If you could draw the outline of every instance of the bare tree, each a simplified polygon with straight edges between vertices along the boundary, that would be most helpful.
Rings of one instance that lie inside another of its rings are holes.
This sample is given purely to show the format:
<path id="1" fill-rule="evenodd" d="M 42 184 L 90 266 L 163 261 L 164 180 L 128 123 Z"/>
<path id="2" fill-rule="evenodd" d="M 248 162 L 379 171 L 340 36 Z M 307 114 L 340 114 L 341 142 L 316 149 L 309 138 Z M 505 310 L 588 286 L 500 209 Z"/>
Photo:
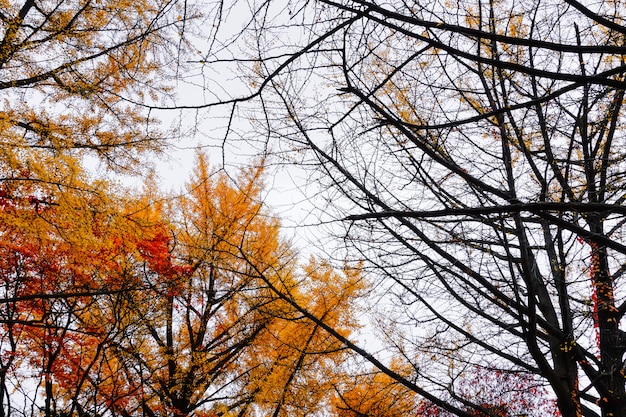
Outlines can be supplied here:
<path id="1" fill-rule="evenodd" d="M 626 416 L 624 315 L 626 311 L 624 223 L 625 177 L 624 116 L 624 4 L 620 1 L 600 1 L 586 6 L 574 0 L 527 1 L 391 2 L 320 0 L 259 5 L 249 26 L 256 42 L 257 56 L 240 64 L 252 63 L 249 76 L 258 81 L 247 99 L 258 99 L 256 107 L 273 143 L 270 147 L 301 164 L 310 164 L 327 200 L 321 211 L 324 220 L 341 221 L 343 242 L 356 258 L 364 259 L 377 274 L 380 306 L 385 311 L 381 326 L 386 352 L 405 364 L 392 369 L 384 361 L 350 341 L 344 342 L 387 374 L 436 405 L 459 415 L 472 415 L 470 410 L 490 412 L 459 391 L 457 380 L 468 366 L 533 375 L 551 389 L 564 416 Z"/>

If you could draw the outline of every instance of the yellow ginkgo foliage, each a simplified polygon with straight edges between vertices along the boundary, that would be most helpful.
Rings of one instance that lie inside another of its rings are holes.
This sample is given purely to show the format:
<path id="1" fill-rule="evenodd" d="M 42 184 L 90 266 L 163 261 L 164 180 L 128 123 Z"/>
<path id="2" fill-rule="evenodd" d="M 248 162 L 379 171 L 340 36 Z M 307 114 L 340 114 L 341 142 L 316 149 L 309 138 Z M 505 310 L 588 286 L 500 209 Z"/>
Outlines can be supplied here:
<path id="1" fill-rule="evenodd" d="M 156 131 L 141 105 L 163 96 L 168 91 L 166 70 L 175 54 L 170 48 L 180 48 L 184 21 L 197 16 L 186 2 L 157 0 L 120 1 L 102 0 L 26 0 L 0 2 L 0 89 L 4 97 L 0 104 L 0 169 L 2 182 L 21 181 L 53 181 L 40 161 L 48 156 L 63 157 L 57 164 L 67 163 L 69 155 L 79 158 L 86 154 L 98 156 L 110 167 L 118 170 L 130 168 L 137 162 L 136 156 L 140 151 L 159 148 L 163 136 Z"/>
<path id="2" fill-rule="evenodd" d="M 332 402 L 334 415 L 338 417 L 400 417 L 410 415 L 423 415 L 418 411 L 420 407 L 420 400 L 416 394 L 385 374 L 373 369 L 371 372 L 354 377 L 336 386 Z M 398 370 L 403 366 L 399 360 L 393 359 L 391 369 Z"/>
<path id="3" fill-rule="evenodd" d="M 96 414 L 104 409 L 113 415 L 182 416 L 251 415 L 258 413 L 276 416 L 308 415 L 327 407 L 332 387 L 337 381 L 345 351 L 343 346 L 317 325 L 301 315 L 276 292 L 286 294 L 319 318 L 347 335 L 357 326 L 351 305 L 366 287 L 358 268 L 333 269 L 328 263 L 312 260 L 303 268 L 299 267 L 296 254 L 280 236 L 279 223 L 262 204 L 262 168 L 243 170 L 236 180 L 229 180 L 224 174 L 211 174 L 204 156 L 200 153 L 194 175 L 183 195 L 159 204 L 153 201 L 160 194 L 148 188 L 149 199 L 138 198 L 127 204 L 125 218 L 137 226 L 135 236 L 124 242 L 131 249 L 121 256 L 126 263 L 127 280 L 136 284 L 129 291 L 100 298 L 80 314 L 81 322 L 96 327 L 101 319 L 112 324 L 98 330 L 101 338 L 81 351 L 90 352 L 91 361 L 75 361 L 71 375 L 82 375 L 80 391 L 75 390 L 76 383 L 67 385 L 65 402 L 80 403 L 83 410 Z"/>
<path id="4" fill-rule="evenodd" d="M 253 355 L 248 355 L 247 363 L 250 370 L 247 391 L 255 394 L 255 407 L 270 416 L 302 416 L 313 415 L 329 406 L 333 387 L 345 376 L 342 361 L 348 353 L 344 345 L 322 328 L 281 299 L 274 302 L 269 312 L 275 319 L 257 344 L 252 347 Z M 284 290 L 283 295 L 332 328 L 346 336 L 358 327 L 355 315 L 357 308 L 355 301 L 367 287 L 359 269 L 346 267 L 341 271 L 332 268 L 328 263 L 312 258 L 299 276 L 299 285 Z"/>

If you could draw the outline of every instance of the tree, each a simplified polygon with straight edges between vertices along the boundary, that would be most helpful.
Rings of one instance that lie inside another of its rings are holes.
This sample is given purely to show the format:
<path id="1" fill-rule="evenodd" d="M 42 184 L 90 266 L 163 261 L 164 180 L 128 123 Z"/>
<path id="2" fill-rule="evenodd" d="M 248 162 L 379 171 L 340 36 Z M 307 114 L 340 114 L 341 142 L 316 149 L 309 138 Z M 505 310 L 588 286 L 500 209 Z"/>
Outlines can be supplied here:
<path id="1" fill-rule="evenodd" d="M 324 407 L 327 390 L 323 389 L 341 371 L 328 365 L 338 363 L 344 352 L 339 343 L 276 296 L 263 280 L 267 279 L 336 325 L 342 325 L 347 335 L 355 325 L 348 308 L 363 286 L 361 277 L 348 269 L 341 275 L 328 265 L 314 261 L 300 274 L 297 269 L 297 258 L 286 243 L 279 237 L 279 223 L 267 213 L 261 202 L 261 168 L 244 170 L 236 182 L 231 183 L 224 174 L 212 179 L 204 156 L 200 153 L 195 174 L 187 188 L 187 194 L 173 201 L 169 217 L 176 221 L 170 231 L 172 238 L 156 241 L 144 250 L 156 276 L 146 275 L 150 291 L 137 293 L 139 299 L 131 303 L 140 328 L 135 337 L 121 342 L 116 351 L 133 364 L 129 368 L 134 373 L 141 369 L 142 376 L 134 380 L 134 386 L 141 387 L 141 396 L 130 404 L 140 404 L 117 413 L 131 415 L 139 409 L 147 415 L 248 415 L 259 409 L 274 416 L 293 415 L 309 415 Z M 170 257 L 185 261 L 181 272 L 172 269 Z M 166 289 L 156 286 L 155 282 L 167 283 Z"/>
<path id="2" fill-rule="evenodd" d="M 78 383 L 72 388 L 78 392 L 83 384 L 67 372 L 71 360 L 87 361 L 92 366 L 99 357 L 100 334 L 95 329 L 76 331 L 86 311 L 93 311 L 94 296 L 119 292 L 127 277 L 120 261 L 126 254 L 123 241 L 133 242 L 132 224 L 122 218 L 120 203 L 109 195 L 111 184 L 89 180 L 82 167 L 85 157 L 94 156 L 108 168 L 120 172 L 138 172 L 140 153 L 162 150 L 166 133 L 158 130 L 142 103 L 168 98 L 170 76 L 176 69 L 175 62 L 185 51 L 185 40 L 190 22 L 200 15 L 184 2 L 151 0 L 135 2 L 26 0 L 0 3 L 0 87 L 4 95 L 0 110 L 0 130 L 2 138 L 0 153 L 0 233 L 2 260 L 0 355 L 0 415 L 40 412 L 49 416 L 57 413 L 58 382 L 63 372 L 67 379 Z M 38 384 L 39 377 L 46 403 L 40 408 Z M 82 347 L 84 356 L 75 356 L 66 348 L 71 345 L 77 353 Z M 112 335 L 119 330 L 110 322 Z"/>
<path id="3" fill-rule="evenodd" d="M 204 155 L 200 155 L 196 172 L 183 196 L 166 198 L 150 183 L 142 196 L 102 201 L 102 206 L 53 205 L 50 211 L 34 217 L 42 227 L 23 226 L 15 231 L 12 245 L 4 249 L 8 264 L 2 265 L 7 287 L 17 287 L 7 299 L 6 337 L 14 354 L 5 371 L 11 382 L 2 387 L 21 386 L 32 408 L 47 416 L 69 415 L 86 416 L 181 416 L 252 415 L 262 412 L 275 416 L 308 415 L 327 408 L 331 384 L 341 375 L 345 350 L 340 342 L 291 307 L 268 288 L 268 282 L 286 292 L 347 335 L 357 326 L 349 306 L 364 290 L 364 281 L 357 267 L 337 271 L 328 264 L 314 260 L 301 269 L 293 252 L 279 234 L 279 224 L 261 204 L 261 168 L 244 170 L 236 181 L 209 171 Z M 65 241 L 56 228 L 65 218 L 65 210 L 72 216 L 71 240 Z M 22 241 L 32 241 L 31 252 L 20 250 Z M 20 273 L 12 270 L 15 258 L 21 258 Z M 32 379 L 42 390 L 27 387 Z M 6 415 L 17 412 L 7 403 Z M 106 195 L 105 183 L 100 185 L 102 195 Z"/>
<path id="4" fill-rule="evenodd" d="M 623 329 L 626 301 L 623 282 L 626 248 L 621 242 L 624 224 L 624 117 L 624 3 L 617 1 L 582 4 L 574 0 L 517 2 L 497 0 L 423 3 L 320 0 L 276 7 L 261 2 L 250 27 L 258 49 L 248 74 L 258 88 L 249 97 L 260 97 L 259 115 L 278 142 L 267 146 L 305 166 L 313 166 L 327 205 L 315 200 L 322 221 L 341 221 L 347 250 L 379 274 L 378 288 L 388 325 L 385 356 L 403 357 L 409 371 L 395 372 L 379 358 L 346 338 L 341 340 L 390 376 L 429 401 L 457 415 L 471 415 L 472 400 L 450 401 L 447 395 L 459 373 L 468 366 L 490 366 L 501 371 L 533 373 L 550 386 L 563 416 L 626 416 L 625 368 L 626 336 Z"/>
<path id="5" fill-rule="evenodd" d="M 53 167 L 41 165 L 41 160 L 55 155 L 58 165 L 77 163 L 85 155 L 97 156 L 111 168 L 123 171 L 137 166 L 140 151 L 157 150 L 163 145 L 164 134 L 155 129 L 153 121 L 139 104 L 168 97 L 169 68 L 176 70 L 176 60 L 184 51 L 187 24 L 199 16 L 186 2 L 153 0 L 126 2 L 79 0 L 26 0 L 22 2 L 4 2 L 0 7 L 0 19 L 3 29 L 0 41 L 0 86 L 5 98 L 0 108 L 0 126 L 3 144 L 0 159 L 3 183 L 26 181 L 53 181 Z"/>
<path id="6" fill-rule="evenodd" d="M 245 396 L 242 386 L 252 368 L 241 366 L 251 347 L 259 343 L 260 337 L 275 320 L 263 311 L 271 308 L 275 297 L 264 293 L 254 274 L 254 267 L 261 270 L 274 269 L 285 274 L 294 258 L 286 245 L 279 241 L 278 224 L 264 213 L 258 197 L 260 190 L 259 169 L 241 175 L 238 185 L 230 185 L 224 175 L 213 181 L 204 156 L 200 156 L 196 172 L 187 189 L 187 194 L 173 201 L 171 209 L 162 208 L 162 217 L 172 219 L 153 240 L 145 242 L 138 248 L 146 261 L 146 268 L 138 271 L 144 284 L 145 291 L 134 293 L 125 307 L 135 322 L 133 336 L 117 340 L 108 350 L 123 367 L 111 371 L 124 374 L 127 381 L 122 381 L 125 400 L 116 402 L 116 397 L 102 400 L 114 404 L 111 411 L 116 415 L 140 414 L 157 416 L 218 415 L 232 413 L 253 403 L 255 391 Z M 239 257 L 239 250 L 247 254 L 250 260 Z M 156 207 L 151 202 L 147 207 Z"/>
<path id="7" fill-rule="evenodd" d="M 65 188 L 60 189 L 52 183 L 28 181 L 20 183 L 0 198 L 0 252 L 2 256 L 1 270 L 0 349 L 2 355 L 0 397 L 0 414 L 8 416 L 18 414 L 39 414 L 53 416 L 66 411 L 71 415 L 79 403 L 67 399 L 79 395 L 85 384 L 85 373 L 74 372 L 77 368 L 91 368 L 101 361 L 102 346 L 124 330 L 120 325 L 120 315 L 95 315 L 100 297 L 116 297 L 123 293 L 140 290 L 140 283 L 133 279 L 128 266 L 138 239 L 151 239 L 151 229 L 139 229 L 135 222 L 124 216 L 120 201 L 111 197 L 110 185 L 103 181 L 96 184 L 85 182 L 86 175 L 74 167 L 69 175 L 64 175 Z M 91 192 L 95 188 L 101 191 L 97 194 Z"/>

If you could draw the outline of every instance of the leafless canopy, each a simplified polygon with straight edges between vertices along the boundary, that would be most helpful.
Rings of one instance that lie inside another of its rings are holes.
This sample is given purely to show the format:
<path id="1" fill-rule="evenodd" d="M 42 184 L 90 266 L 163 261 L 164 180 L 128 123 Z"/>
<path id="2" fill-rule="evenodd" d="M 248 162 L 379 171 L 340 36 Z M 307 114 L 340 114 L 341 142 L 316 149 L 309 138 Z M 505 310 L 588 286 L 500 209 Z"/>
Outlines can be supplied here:
<path id="1" fill-rule="evenodd" d="M 238 62 L 253 86 L 243 100 L 254 100 L 253 114 L 266 130 L 270 149 L 297 163 L 310 165 L 313 177 L 325 191 L 326 202 L 316 201 L 323 219 L 339 221 L 348 254 L 365 261 L 376 275 L 380 305 L 388 319 L 380 324 L 386 353 L 404 362 L 403 371 L 392 370 L 380 358 L 345 340 L 356 352 L 427 400 L 457 415 L 469 415 L 480 406 L 458 392 L 456 382 L 468 366 L 536 375 L 536 381 L 550 387 L 564 416 L 626 416 L 624 315 L 626 311 L 626 246 L 623 241 L 626 188 L 626 149 L 624 140 L 625 4 L 618 0 L 581 3 L 574 0 L 482 0 L 420 2 L 351 0 L 258 3 L 242 36 L 254 43 L 255 53 Z"/>

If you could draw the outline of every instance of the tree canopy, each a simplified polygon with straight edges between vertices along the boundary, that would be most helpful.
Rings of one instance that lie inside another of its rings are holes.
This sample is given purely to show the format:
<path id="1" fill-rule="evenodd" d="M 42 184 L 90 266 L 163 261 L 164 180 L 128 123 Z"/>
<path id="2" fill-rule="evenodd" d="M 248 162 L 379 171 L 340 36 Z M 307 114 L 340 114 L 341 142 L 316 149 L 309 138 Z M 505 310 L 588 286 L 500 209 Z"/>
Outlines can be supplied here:
<path id="1" fill-rule="evenodd" d="M 581 3 L 575 0 L 421 2 L 350 0 L 232 2 L 144 1 L 134 2 L 26 0 L 22 3 L 0 2 L 0 86 L 6 97 L 0 106 L 0 238 L 2 288 L 0 310 L 0 410 L 2 414 L 159 416 L 304 415 L 330 413 L 340 416 L 417 415 L 495 416 L 546 413 L 590 417 L 626 417 L 626 315 L 624 221 L 626 150 L 624 143 L 625 4 L 620 0 Z M 143 191 L 132 192 L 89 174 L 84 161 L 92 155 L 113 172 L 140 172 L 146 151 L 160 151 L 174 132 L 157 128 L 156 110 L 200 111 L 228 107 L 220 145 L 257 148 L 265 166 L 277 163 L 304 169 L 309 187 L 303 191 L 318 222 L 338 238 L 325 257 L 303 265 L 263 203 L 263 168 L 243 169 L 229 175 L 212 172 L 202 152 L 183 196 L 167 195 L 148 179 Z M 369 311 L 368 345 L 353 336 L 358 308 Z M 184 78 L 202 100 L 180 104 L 172 87 Z"/>
<path id="2" fill-rule="evenodd" d="M 55 200 L 35 198 L 21 202 L 2 200 L 2 277 L 0 405 L 3 415 L 154 416 L 249 415 L 262 410 L 273 415 L 308 415 L 327 407 L 331 384 L 341 377 L 340 364 L 347 353 L 342 344 L 275 295 L 270 287 L 279 289 L 347 336 L 357 326 L 350 305 L 367 288 L 361 273 L 352 267 L 339 272 L 326 263 L 313 259 L 303 268 L 287 242 L 279 236 L 279 224 L 261 204 L 261 169 L 245 170 L 236 182 L 211 172 L 200 154 L 195 175 L 183 196 L 167 197 L 149 184 L 141 196 L 113 195 L 108 183 L 100 182 L 97 196 L 90 185 L 82 194 L 75 190 L 57 193 Z"/>

